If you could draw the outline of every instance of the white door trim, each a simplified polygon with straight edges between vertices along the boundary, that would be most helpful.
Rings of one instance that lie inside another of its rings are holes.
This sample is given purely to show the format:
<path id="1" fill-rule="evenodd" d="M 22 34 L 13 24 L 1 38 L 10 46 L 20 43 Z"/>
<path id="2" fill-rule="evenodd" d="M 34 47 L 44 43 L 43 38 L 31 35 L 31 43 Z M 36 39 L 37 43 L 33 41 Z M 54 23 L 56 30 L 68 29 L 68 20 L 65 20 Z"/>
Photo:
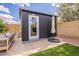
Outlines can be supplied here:
<path id="1" fill-rule="evenodd" d="M 29 32 L 28 30 L 29 37 L 29 41 L 38 40 L 39 40 L 39 16 L 35 15 L 29 15 L 28 18 L 28 28 Z M 30 24 L 31 26 L 30 21 L 30 20 L 33 16 L 34 17 L 38 20 L 36 20 L 37 24 L 36 26 L 37 28 L 37 32 L 36 36 L 31 36 L 31 30 L 30 32 L 31 29 Z"/>

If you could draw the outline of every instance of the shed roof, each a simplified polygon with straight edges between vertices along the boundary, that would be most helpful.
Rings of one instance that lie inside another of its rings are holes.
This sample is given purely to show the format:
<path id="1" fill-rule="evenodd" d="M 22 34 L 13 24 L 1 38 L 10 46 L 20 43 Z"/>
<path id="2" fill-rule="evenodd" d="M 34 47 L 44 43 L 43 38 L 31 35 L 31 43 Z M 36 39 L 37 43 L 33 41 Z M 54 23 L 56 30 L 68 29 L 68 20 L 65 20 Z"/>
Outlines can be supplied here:
<path id="1" fill-rule="evenodd" d="M 43 14 L 51 16 L 56 16 L 58 15 L 53 15 L 53 13 L 44 12 L 40 11 L 37 11 L 29 9 L 20 8 L 20 10 L 30 12 L 34 13 Z"/>

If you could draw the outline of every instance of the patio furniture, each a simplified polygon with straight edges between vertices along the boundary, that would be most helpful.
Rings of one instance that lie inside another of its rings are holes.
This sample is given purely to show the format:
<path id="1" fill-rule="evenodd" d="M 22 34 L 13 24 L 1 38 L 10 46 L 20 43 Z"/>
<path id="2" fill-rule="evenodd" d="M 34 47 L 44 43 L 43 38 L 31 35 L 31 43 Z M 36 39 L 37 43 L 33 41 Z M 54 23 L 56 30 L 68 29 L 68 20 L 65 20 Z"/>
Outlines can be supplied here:
<path id="1" fill-rule="evenodd" d="M 21 32 L 17 32 L 19 33 L 16 33 L 16 38 L 21 38 Z"/>
<path id="2" fill-rule="evenodd" d="M 52 18 L 52 25 L 51 30 L 51 34 L 56 32 L 56 22 L 55 24 L 56 18 L 55 21 L 53 16 Z M 48 40 L 49 42 L 58 43 L 61 41 L 54 36 L 56 35 L 52 35 L 52 37 L 48 38 Z"/>
<path id="3" fill-rule="evenodd" d="M 8 33 L 10 34 L 4 34 L 0 35 L 0 51 L 5 50 L 7 50 L 7 52 L 9 48 L 14 40 L 14 35 L 16 34 L 12 33 Z"/>
<path id="4" fill-rule="evenodd" d="M 60 42 L 60 40 L 54 37 L 52 37 L 48 38 L 48 40 L 49 42 L 58 43 Z"/>

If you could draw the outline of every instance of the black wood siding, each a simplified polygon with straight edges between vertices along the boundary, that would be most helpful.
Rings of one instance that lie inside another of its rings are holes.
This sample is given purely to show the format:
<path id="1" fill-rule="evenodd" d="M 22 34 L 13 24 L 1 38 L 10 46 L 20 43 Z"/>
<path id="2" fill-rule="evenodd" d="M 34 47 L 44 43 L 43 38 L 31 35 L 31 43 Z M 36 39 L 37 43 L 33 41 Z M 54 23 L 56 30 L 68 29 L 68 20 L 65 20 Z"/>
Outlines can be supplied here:
<path id="1" fill-rule="evenodd" d="M 23 10 L 21 14 L 22 18 L 22 41 L 28 41 L 29 39 L 28 31 L 29 33 L 28 26 L 28 15 L 30 14 L 34 14 L 39 16 L 39 38 L 46 38 L 51 36 L 51 28 L 52 16 L 42 14 L 34 13 L 24 11 Z"/>
<path id="2" fill-rule="evenodd" d="M 50 36 L 51 26 L 52 17 L 51 16 L 43 15 L 40 14 L 39 17 L 39 32 L 40 36 L 38 37 L 42 38 L 46 38 Z"/>
<path id="3" fill-rule="evenodd" d="M 26 12 L 22 11 L 21 13 L 23 14 L 21 14 L 22 18 L 22 41 L 28 41 L 28 35 L 29 37 L 28 32 L 28 14 Z"/>

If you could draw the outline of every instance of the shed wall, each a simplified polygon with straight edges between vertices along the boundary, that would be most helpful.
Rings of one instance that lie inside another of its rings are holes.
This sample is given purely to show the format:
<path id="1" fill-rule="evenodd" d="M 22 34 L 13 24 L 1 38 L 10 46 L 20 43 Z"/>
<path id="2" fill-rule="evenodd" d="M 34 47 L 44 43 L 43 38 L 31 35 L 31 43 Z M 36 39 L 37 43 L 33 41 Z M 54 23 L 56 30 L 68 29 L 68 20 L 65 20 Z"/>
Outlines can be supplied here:
<path id="1" fill-rule="evenodd" d="M 28 15 L 30 14 L 34 14 L 39 16 L 39 38 L 46 38 L 51 36 L 51 28 L 52 16 L 50 16 L 42 14 L 35 13 L 23 11 L 21 12 L 22 20 L 22 40 L 24 41 L 28 41 L 29 40 L 28 37 L 29 37 L 28 34 L 29 30 L 28 29 Z"/>

